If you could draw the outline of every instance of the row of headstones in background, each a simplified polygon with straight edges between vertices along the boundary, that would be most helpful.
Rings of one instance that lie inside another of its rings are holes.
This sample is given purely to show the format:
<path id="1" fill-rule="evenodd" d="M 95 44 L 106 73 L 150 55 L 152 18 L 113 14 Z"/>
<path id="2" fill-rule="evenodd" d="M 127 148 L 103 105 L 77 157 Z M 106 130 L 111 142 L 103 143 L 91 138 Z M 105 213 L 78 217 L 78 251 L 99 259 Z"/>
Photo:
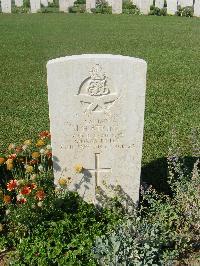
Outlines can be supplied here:
<path id="1" fill-rule="evenodd" d="M 40 10 L 41 6 L 41 4 L 46 7 L 48 6 L 48 2 L 52 3 L 53 1 L 54 0 L 47 1 L 49 0 L 30 0 L 30 4 L 31 12 L 34 13 L 38 12 Z M 12 7 L 12 0 L 1 0 L 1 8 L 3 13 L 11 13 Z M 22 7 L 23 5 L 23 0 L 15 0 L 15 6 L 18 7 Z"/>
<path id="2" fill-rule="evenodd" d="M 179 4 L 181 7 L 192 6 L 193 6 L 193 0 L 167 0 L 167 12 L 169 15 L 173 15 L 177 12 L 177 8 Z M 150 13 L 150 6 L 153 5 L 154 0 L 132 0 L 133 4 L 134 4 L 140 9 L 141 13 L 146 14 Z M 41 7 L 41 4 L 46 7 L 48 6 L 48 1 L 49 0 L 30 0 L 30 5 L 32 14 L 33 13 L 35 13 L 39 11 Z M 108 4 L 113 7 L 112 8 L 112 13 L 115 14 L 121 14 L 122 12 L 122 0 L 108 0 Z M 59 0 L 59 7 L 60 11 L 67 12 L 68 12 L 68 8 L 74 4 L 74 0 Z M 5 13 L 11 13 L 11 0 L 1 0 L 1 4 L 2 12 Z M 91 13 L 91 9 L 95 8 L 96 6 L 96 0 L 86 0 L 86 11 Z M 194 7 L 194 16 L 200 17 L 200 0 L 195 0 Z M 155 0 L 155 7 L 162 8 L 164 7 L 164 0 Z M 23 0 L 15 0 L 15 4 L 18 8 L 19 7 L 23 6 Z M 49 2 L 51 2 L 54 0 L 50 0 Z"/>

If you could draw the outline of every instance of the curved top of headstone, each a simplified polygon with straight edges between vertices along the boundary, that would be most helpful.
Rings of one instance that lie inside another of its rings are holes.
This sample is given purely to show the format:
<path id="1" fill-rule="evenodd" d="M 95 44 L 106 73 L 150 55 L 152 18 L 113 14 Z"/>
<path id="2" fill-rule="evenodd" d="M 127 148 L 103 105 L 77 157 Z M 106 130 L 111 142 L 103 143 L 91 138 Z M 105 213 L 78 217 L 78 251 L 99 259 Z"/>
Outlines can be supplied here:
<path id="1" fill-rule="evenodd" d="M 104 54 L 82 54 L 80 55 L 75 55 L 62 57 L 54 59 L 49 60 L 47 64 L 48 65 L 56 63 L 60 63 L 65 62 L 69 60 L 74 60 L 87 59 L 91 58 L 104 59 L 110 59 L 125 60 L 131 60 L 133 62 L 139 62 L 144 64 L 147 65 L 146 61 L 142 59 L 134 57 L 120 55 Z"/>

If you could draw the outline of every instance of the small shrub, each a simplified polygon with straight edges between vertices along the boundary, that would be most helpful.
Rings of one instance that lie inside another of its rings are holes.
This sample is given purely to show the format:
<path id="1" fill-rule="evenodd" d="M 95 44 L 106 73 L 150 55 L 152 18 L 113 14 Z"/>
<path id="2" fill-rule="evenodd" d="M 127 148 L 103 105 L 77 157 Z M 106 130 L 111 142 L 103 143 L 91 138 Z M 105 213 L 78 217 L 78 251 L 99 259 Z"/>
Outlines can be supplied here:
<path id="1" fill-rule="evenodd" d="M 30 0 L 23 0 L 23 7 L 26 8 L 30 8 Z"/>
<path id="2" fill-rule="evenodd" d="M 69 7 L 69 13 L 85 13 L 86 9 L 86 8 L 85 4 L 79 4 L 77 5 L 72 6 L 74 7 Z"/>
<path id="3" fill-rule="evenodd" d="M 124 214 L 124 222 L 115 228 L 115 230 L 97 238 L 93 249 L 94 255 L 100 265 L 173 265 L 176 259 L 182 259 L 194 250 L 199 250 L 200 236 L 200 187 L 199 160 L 195 163 L 193 171 L 189 174 L 183 163 L 173 156 L 169 156 L 168 162 L 169 164 L 169 183 L 173 192 L 173 197 L 159 194 L 151 187 L 143 194 L 143 200 L 140 209 L 135 209 L 133 212 Z"/>
<path id="4" fill-rule="evenodd" d="M 19 13 L 17 14 L 22 13 L 29 13 L 29 9 L 30 11 L 29 7 L 24 6 L 20 7 L 18 7 L 14 6 L 13 8 L 12 6 L 12 13 Z"/>
<path id="5" fill-rule="evenodd" d="M 162 16 L 166 16 L 167 14 L 167 8 L 165 7 L 161 9 L 152 5 L 150 8 L 150 12 L 149 15 Z"/>
<path id="6" fill-rule="evenodd" d="M 48 3 L 48 7 L 55 8 L 59 8 L 59 0 L 53 0 L 53 2 L 52 3 Z"/>
<path id="7" fill-rule="evenodd" d="M 59 12 L 59 9 L 56 7 L 41 7 L 41 9 L 37 12 L 40 13 L 55 13 Z"/>
<path id="8" fill-rule="evenodd" d="M 111 14 L 112 12 L 112 7 L 108 5 L 108 3 L 106 1 L 102 0 L 98 1 L 97 0 L 96 7 L 97 8 L 90 10 L 93 12 L 91 13 L 102 14 Z"/>
<path id="9" fill-rule="evenodd" d="M 75 1 L 73 6 L 71 7 L 69 7 L 69 13 L 85 13 L 86 9 L 86 1 L 84 0 L 79 0 Z"/>
<path id="10" fill-rule="evenodd" d="M 176 13 L 177 16 L 189 17 L 193 17 L 194 12 L 194 8 L 189 6 L 182 8 L 180 7 L 182 6 L 178 6 L 178 11 Z"/>
<path id="11" fill-rule="evenodd" d="M 135 5 L 130 1 L 129 0 L 124 2 L 123 3 L 122 10 L 124 14 L 131 14 L 138 15 L 140 14 L 140 10 L 135 6 L 137 5 Z"/>

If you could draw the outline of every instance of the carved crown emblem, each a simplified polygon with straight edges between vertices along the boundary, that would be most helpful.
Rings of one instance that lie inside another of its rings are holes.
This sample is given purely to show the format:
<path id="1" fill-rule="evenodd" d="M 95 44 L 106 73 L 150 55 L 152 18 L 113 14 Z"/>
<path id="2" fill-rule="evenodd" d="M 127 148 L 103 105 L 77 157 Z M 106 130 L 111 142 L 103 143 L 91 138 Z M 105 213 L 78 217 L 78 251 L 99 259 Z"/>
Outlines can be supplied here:
<path id="1" fill-rule="evenodd" d="M 109 94 L 110 92 L 107 86 L 107 81 L 105 73 L 102 72 L 102 69 L 100 65 L 96 64 L 92 69 L 90 72 L 90 75 L 91 79 L 89 83 L 88 90 L 88 94 L 92 96 L 100 96 Z"/>
<path id="2" fill-rule="evenodd" d="M 89 72 L 89 77 L 84 80 L 81 85 L 77 96 L 79 96 L 81 104 L 84 106 L 86 113 L 87 111 L 100 112 L 105 111 L 109 109 L 117 99 L 118 98 L 116 93 L 115 93 L 109 88 L 108 79 L 106 75 L 102 70 L 102 68 L 99 64 L 95 64 Z"/>

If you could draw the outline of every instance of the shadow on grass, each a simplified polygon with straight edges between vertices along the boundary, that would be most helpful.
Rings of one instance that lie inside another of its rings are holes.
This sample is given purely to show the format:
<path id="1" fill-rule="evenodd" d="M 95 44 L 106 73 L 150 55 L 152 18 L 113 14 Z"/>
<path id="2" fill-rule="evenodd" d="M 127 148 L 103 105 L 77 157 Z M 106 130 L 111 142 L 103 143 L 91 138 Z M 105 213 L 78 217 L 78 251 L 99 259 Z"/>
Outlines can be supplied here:
<path id="1" fill-rule="evenodd" d="M 162 157 L 149 163 L 149 164 L 143 166 L 141 170 L 141 180 L 142 184 L 144 182 L 148 185 L 152 185 L 158 192 L 162 192 L 166 194 L 171 194 L 171 190 L 169 185 L 167 181 L 168 181 L 168 164 L 167 159 L 166 157 Z M 187 157 L 179 158 L 179 159 L 184 162 L 184 168 L 187 169 L 187 172 L 190 173 L 192 172 L 194 165 L 198 158 L 194 157 L 186 156 Z"/>

